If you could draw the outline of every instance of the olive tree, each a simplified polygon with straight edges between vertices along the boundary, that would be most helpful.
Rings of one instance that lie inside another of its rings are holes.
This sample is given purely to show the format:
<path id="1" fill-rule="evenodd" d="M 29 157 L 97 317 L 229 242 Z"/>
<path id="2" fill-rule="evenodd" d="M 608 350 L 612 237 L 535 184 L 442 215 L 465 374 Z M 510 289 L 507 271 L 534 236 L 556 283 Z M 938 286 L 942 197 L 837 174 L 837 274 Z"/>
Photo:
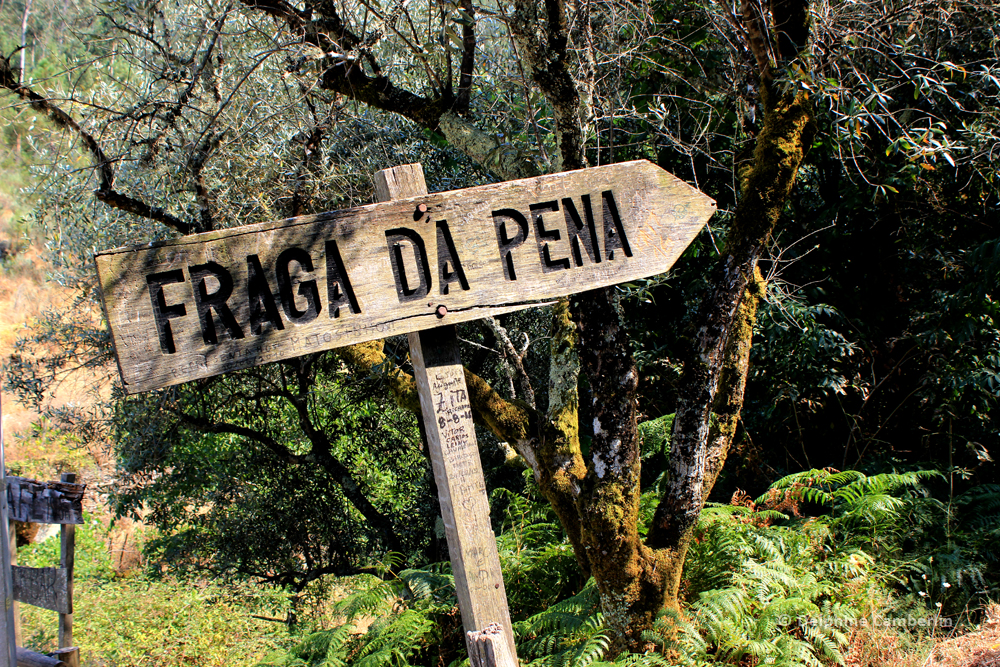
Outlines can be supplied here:
<path id="1" fill-rule="evenodd" d="M 664 607 L 677 606 L 683 562 L 696 520 L 717 479 L 737 430 L 757 306 L 766 282 L 758 271 L 823 116 L 813 109 L 817 98 L 828 104 L 843 95 L 821 84 L 850 62 L 862 80 L 866 61 L 842 35 L 863 39 L 857 12 L 880 25 L 891 37 L 907 17 L 922 15 L 922 3 L 900 3 L 889 12 L 880 3 L 838 3 L 775 0 L 765 3 L 593 2 L 589 0 L 516 0 L 513 4 L 368 0 L 352 5 L 331 0 L 113 3 L 114 10 L 100 15 L 93 48 L 102 54 L 88 70 L 93 83 L 67 101 L 20 81 L 8 59 L 0 64 L 0 84 L 77 141 L 93 167 L 82 172 L 63 156 L 49 174 L 49 187 L 67 190 L 59 209 L 47 213 L 63 232 L 65 272 L 86 261 L 80 250 L 203 231 L 369 201 L 371 171 L 407 161 L 422 160 L 433 190 L 573 169 L 641 156 L 679 167 L 693 181 L 712 176 L 713 193 L 727 210 L 713 223 L 712 249 L 684 339 L 680 378 L 667 390 L 675 398 L 669 477 L 647 535 L 639 534 L 641 451 L 637 423 L 642 379 L 635 363 L 627 313 L 615 289 L 594 290 L 563 300 L 549 311 L 547 370 L 525 368 L 525 348 L 518 348 L 503 322 L 489 325 L 491 340 L 510 377 L 502 379 L 471 367 L 466 373 L 475 417 L 528 466 L 566 531 L 582 572 L 595 578 L 616 649 L 641 647 L 641 636 Z M 305 437 L 300 444 L 262 443 L 240 418 L 221 423 L 221 406 L 171 398 L 188 389 L 161 392 L 186 426 L 271 446 L 276 457 L 325 459 L 333 451 L 328 445 L 322 403 L 299 368 L 333 361 L 306 361 L 223 380 L 200 381 L 194 387 L 225 386 L 225 405 L 260 401 L 255 373 L 280 374 L 266 397 L 287 403 Z M 382 340 L 340 349 L 335 362 L 344 366 L 345 382 L 377 375 L 402 408 L 418 410 L 405 358 Z M 343 462 L 326 470 L 364 516 L 371 489 Z M 94 359 L 107 358 L 107 338 L 93 337 Z M 23 378 L 39 370 L 26 360 Z M 380 549 L 394 548 L 387 532 Z"/>
<path id="2" fill-rule="evenodd" d="M 359 124 L 386 123 L 387 113 L 410 121 L 402 133 L 420 130 L 488 178 L 508 179 L 584 167 L 601 159 L 594 142 L 615 137 L 614 119 L 630 104 L 626 90 L 642 54 L 651 5 L 520 0 L 511 7 L 447 3 L 344 6 L 333 2 L 287 3 L 281 0 L 224 5 L 129 3 L 101 16 L 108 59 L 95 62 L 97 84 L 67 107 L 18 81 L 8 63 L 0 74 L 3 85 L 78 139 L 95 167 L 88 173 L 99 208 L 80 193 L 55 215 L 72 217 L 93 246 L 112 246 L 153 235 L 188 234 L 240 223 L 301 213 L 348 202 L 362 178 L 341 172 L 388 142 L 358 140 Z M 739 411 L 757 291 L 754 269 L 791 188 L 811 133 L 811 112 L 805 93 L 776 83 L 807 40 L 806 3 L 777 3 L 771 10 L 746 1 L 740 23 L 754 61 L 763 115 L 753 160 L 741 177 L 741 196 L 699 314 L 700 321 L 686 360 L 677 408 L 669 484 L 646 540 L 639 536 L 640 464 L 636 399 L 639 380 L 614 290 L 604 289 L 576 295 L 553 308 L 547 398 L 542 408 L 502 395 L 472 371 L 468 380 L 475 416 L 525 459 L 563 524 L 583 572 L 595 577 L 617 647 L 635 646 L 662 606 L 676 604 L 680 571 L 691 529 L 725 457 Z M 339 356 L 355 373 L 381 369 L 401 405 L 415 407 L 414 382 L 377 341 L 344 349 Z M 325 457 L 325 442 L 303 384 L 297 371 L 272 389 L 257 388 L 292 403 L 308 440 L 302 453 L 282 442 L 289 456 Z M 185 405 L 177 409 L 187 424 L 261 440 L 240 425 L 222 425 Z M 365 515 L 366 499 L 350 470 L 329 468 L 355 507 Z M 579 376 L 587 379 L 589 451 L 581 449 Z M 226 400 L 261 400 L 241 382 Z M 396 151 L 367 163 L 382 166 L 403 156 Z"/>

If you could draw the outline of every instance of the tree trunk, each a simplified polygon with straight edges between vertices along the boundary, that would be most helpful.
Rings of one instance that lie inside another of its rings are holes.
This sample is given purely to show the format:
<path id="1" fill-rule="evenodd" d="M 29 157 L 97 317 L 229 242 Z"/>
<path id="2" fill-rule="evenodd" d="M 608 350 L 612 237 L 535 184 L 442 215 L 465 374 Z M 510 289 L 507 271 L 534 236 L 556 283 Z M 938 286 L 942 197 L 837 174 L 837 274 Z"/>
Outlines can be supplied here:
<path id="1" fill-rule="evenodd" d="M 27 81 L 26 68 L 27 36 L 27 32 L 28 18 L 31 10 L 32 0 L 26 0 L 22 16 L 21 29 L 21 40 L 20 63 L 19 81 L 22 85 Z"/>
<path id="2" fill-rule="evenodd" d="M 712 273 L 711 288 L 700 308 L 694 345 L 685 363 L 675 420 L 670 467 L 670 487 L 656 511 L 646 544 L 666 551 L 682 561 L 701 510 L 721 470 L 733 436 L 743 400 L 750 340 L 762 283 L 756 265 L 793 189 L 798 169 L 810 145 L 814 131 L 811 104 L 805 91 L 779 92 L 773 82 L 769 54 L 763 50 L 767 40 L 753 39 L 765 31 L 759 16 L 746 11 L 750 41 L 761 70 L 761 98 L 763 117 L 751 164 L 742 179 L 741 195 L 729 233 L 726 250 Z M 799 2 L 779 5 L 789 14 L 774 18 L 779 25 L 787 24 L 789 15 L 806 19 Z M 680 573 L 679 565 L 670 583 L 667 604 L 676 607 Z M 710 415 L 715 410 L 719 419 L 715 428 L 710 430 Z"/>

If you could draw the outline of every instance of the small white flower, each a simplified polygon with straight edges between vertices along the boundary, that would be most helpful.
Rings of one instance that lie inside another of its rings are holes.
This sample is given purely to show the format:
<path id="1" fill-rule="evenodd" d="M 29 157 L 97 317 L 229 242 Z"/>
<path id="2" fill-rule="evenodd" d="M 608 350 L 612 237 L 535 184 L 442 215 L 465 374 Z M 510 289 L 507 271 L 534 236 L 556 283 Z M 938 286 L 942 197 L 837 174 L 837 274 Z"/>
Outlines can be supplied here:
<path id="1" fill-rule="evenodd" d="M 922 579 L 926 580 L 928 575 L 924 574 L 922 575 Z"/>
<path id="2" fill-rule="evenodd" d="M 924 597 L 928 594 L 927 593 L 923 591 L 919 591 L 919 595 L 923 597 Z"/>
<path id="3" fill-rule="evenodd" d="M 942 607 L 942 603 L 940 602 L 938 602 L 934 605 L 938 608 L 940 608 Z"/>
<path id="4" fill-rule="evenodd" d="M 951 584 L 947 582 L 943 582 L 942 587 L 945 588 L 950 588 L 951 586 Z"/>

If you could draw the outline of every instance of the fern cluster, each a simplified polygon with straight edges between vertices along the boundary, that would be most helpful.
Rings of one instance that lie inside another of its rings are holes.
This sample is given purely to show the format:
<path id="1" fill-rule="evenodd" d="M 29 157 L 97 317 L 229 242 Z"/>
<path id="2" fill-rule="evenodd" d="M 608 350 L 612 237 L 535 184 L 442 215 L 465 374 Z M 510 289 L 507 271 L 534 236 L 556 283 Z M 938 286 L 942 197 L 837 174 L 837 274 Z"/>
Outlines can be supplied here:
<path id="1" fill-rule="evenodd" d="M 990 599 L 1000 592 L 1000 485 L 993 484 L 976 486 L 956 495 L 944 489 L 945 475 L 935 470 L 891 472 L 869 476 L 857 471 L 810 470 L 785 477 L 775 483 L 756 503 L 765 505 L 779 497 L 790 498 L 796 503 L 817 505 L 816 519 L 838 536 L 837 548 L 848 549 L 861 545 L 882 564 L 880 575 L 886 583 L 910 595 L 913 603 L 937 615 L 957 616 L 978 602 Z M 934 494 L 934 484 L 943 487 Z"/>
<path id="2" fill-rule="evenodd" d="M 940 477 L 939 473 L 923 471 L 868 475 L 855 471 L 812 470 L 782 478 L 757 500 L 739 493 L 730 505 L 711 504 L 703 510 L 686 562 L 681 614 L 666 611 L 646 637 L 646 653 L 611 656 L 596 585 L 579 579 L 572 551 L 550 507 L 534 489 L 525 495 L 496 490 L 493 504 L 506 506 L 498 541 L 519 656 L 525 667 L 649 667 L 727 665 L 843 665 L 851 630 L 877 616 L 903 612 L 940 615 L 949 606 L 948 596 L 968 601 L 968 590 L 988 587 L 996 568 L 994 549 L 985 549 L 976 561 L 968 551 L 996 539 L 1000 530 L 1000 488 L 980 487 L 946 504 L 934 499 L 924 486 Z M 449 564 L 439 563 L 420 568 L 352 580 L 351 593 L 337 604 L 338 627 L 309 634 L 290 652 L 261 663 L 261 667 L 404 667 L 426 665 L 458 667 L 466 662 L 462 629 Z M 642 502 L 651 514 L 658 492 L 655 483 Z M 942 519 L 947 515 L 953 541 L 940 539 Z M 894 603 L 892 593 L 913 594 Z M 979 536 L 960 544 L 959 537 Z"/>
<path id="3" fill-rule="evenodd" d="M 557 603 L 521 622 L 514 624 L 514 630 L 518 641 L 518 655 L 521 660 L 537 667 L 562 667 L 587 665 L 604 656 L 609 643 L 603 632 L 603 619 L 600 613 L 599 595 L 592 578 L 579 593 Z"/>
<path id="4" fill-rule="evenodd" d="M 354 578 L 351 582 L 351 593 L 335 605 L 334 613 L 341 618 L 335 628 L 309 633 L 288 652 L 273 654 L 260 663 L 259 667 L 400 667 L 437 662 L 428 659 L 433 653 L 454 651 L 452 644 L 463 636 L 455 632 L 447 633 L 448 626 L 460 626 L 460 620 L 448 619 L 457 615 L 454 580 L 445 562 L 423 568 L 404 570 L 394 575 L 387 571 L 382 573 L 385 578 L 369 575 Z"/>
<path id="5" fill-rule="evenodd" d="M 848 640 L 844 630 L 859 616 L 859 598 L 849 593 L 866 589 L 870 557 L 858 548 L 831 553 L 829 546 L 833 534 L 820 522 L 793 527 L 765 525 L 774 518 L 773 511 L 756 512 L 744 507 L 714 505 L 705 510 L 687 561 L 688 624 L 684 625 L 681 644 L 694 662 L 807 665 L 844 662 L 842 650 Z"/>
<path id="6" fill-rule="evenodd" d="M 521 620 L 575 593 L 585 583 L 579 572 L 574 553 L 552 508 L 541 496 L 533 482 L 528 480 L 524 494 L 501 488 L 494 490 L 491 501 L 494 506 L 505 506 L 504 518 L 497 539 L 497 543 L 512 620 Z"/>

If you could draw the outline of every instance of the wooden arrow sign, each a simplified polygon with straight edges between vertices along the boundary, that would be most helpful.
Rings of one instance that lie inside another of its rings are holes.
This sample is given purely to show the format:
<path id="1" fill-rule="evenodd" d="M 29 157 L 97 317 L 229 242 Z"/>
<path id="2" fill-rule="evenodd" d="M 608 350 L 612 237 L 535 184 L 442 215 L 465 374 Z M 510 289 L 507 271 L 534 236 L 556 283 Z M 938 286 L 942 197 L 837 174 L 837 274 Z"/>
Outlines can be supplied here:
<path id="1" fill-rule="evenodd" d="M 715 211 L 713 200 L 645 160 L 391 201 L 345 210 L 188 236 L 176 240 L 108 251 L 96 256 L 104 303 L 126 392 L 134 393 L 327 349 L 529 307 L 543 300 L 658 274 L 669 269 Z"/>

